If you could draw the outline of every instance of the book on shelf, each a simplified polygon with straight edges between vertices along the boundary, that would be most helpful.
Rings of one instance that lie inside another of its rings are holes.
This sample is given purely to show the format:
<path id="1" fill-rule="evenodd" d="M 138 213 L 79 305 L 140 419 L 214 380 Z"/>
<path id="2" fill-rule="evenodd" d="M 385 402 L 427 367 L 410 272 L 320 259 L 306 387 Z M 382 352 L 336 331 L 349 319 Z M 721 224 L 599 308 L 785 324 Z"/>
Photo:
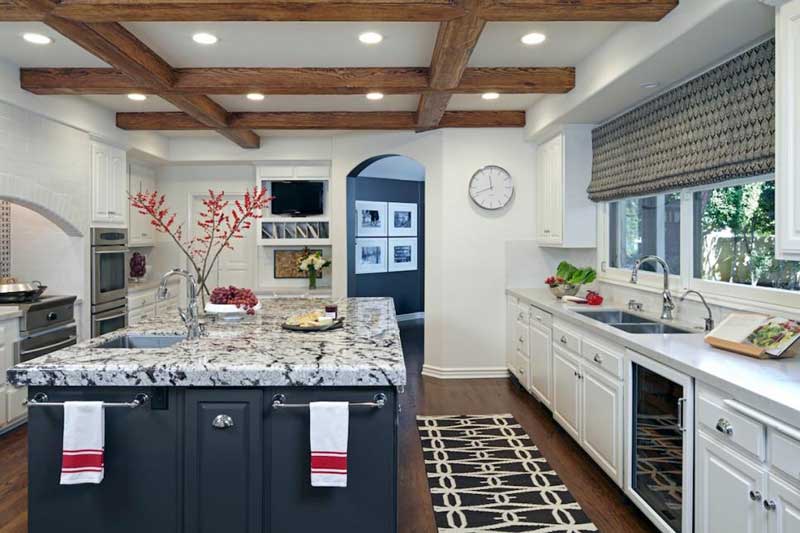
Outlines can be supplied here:
<path id="1" fill-rule="evenodd" d="M 705 340 L 709 345 L 729 351 L 761 359 L 792 357 L 796 355 L 800 344 L 796 342 L 800 337 L 800 323 L 790 319 L 759 314 L 743 313 L 732 313 L 713 330 L 706 335 Z"/>

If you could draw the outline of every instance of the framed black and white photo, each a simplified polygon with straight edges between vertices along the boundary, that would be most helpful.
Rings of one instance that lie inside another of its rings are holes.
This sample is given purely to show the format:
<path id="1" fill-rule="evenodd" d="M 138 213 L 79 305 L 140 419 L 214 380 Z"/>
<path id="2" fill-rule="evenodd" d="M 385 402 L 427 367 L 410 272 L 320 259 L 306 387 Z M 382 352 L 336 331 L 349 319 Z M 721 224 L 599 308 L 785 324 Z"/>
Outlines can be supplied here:
<path id="1" fill-rule="evenodd" d="M 387 272 L 388 257 L 387 256 L 387 238 L 358 238 L 356 242 L 355 270 L 356 274 L 360 274 L 383 273 Z"/>
<path id="2" fill-rule="evenodd" d="M 417 238 L 389 238 L 388 263 L 388 269 L 390 272 L 411 271 L 417 270 Z"/>
<path id="3" fill-rule="evenodd" d="M 413 237 L 417 236 L 417 204 L 411 203 L 388 203 L 389 237 Z"/>
<path id="4" fill-rule="evenodd" d="M 386 237 L 388 225 L 387 220 L 387 202 L 356 201 L 356 222 L 357 226 L 356 237 Z"/>

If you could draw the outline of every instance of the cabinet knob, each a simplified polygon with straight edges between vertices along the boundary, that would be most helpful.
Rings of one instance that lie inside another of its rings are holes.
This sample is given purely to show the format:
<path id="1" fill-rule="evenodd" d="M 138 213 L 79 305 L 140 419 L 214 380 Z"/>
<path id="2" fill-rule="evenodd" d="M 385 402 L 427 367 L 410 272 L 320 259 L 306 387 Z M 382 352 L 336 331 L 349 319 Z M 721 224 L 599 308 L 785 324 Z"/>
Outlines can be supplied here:
<path id="1" fill-rule="evenodd" d="M 567 338 L 564 336 L 563 335 L 560 339 L 560 342 L 563 344 L 567 344 Z"/>
<path id="2" fill-rule="evenodd" d="M 220 414 L 215 417 L 212 422 L 212 427 L 219 429 L 226 429 L 230 428 L 234 426 L 234 422 L 231 416 L 224 414 Z"/>
<path id="3" fill-rule="evenodd" d="M 602 356 L 601 358 L 600 354 L 595 354 L 594 358 L 592 359 L 598 364 L 602 364 Z"/>
<path id="4" fill-rule="evenodd" d="M 721 418 L 717 423 L 716 428 L 718 431 L 728 436 L 732 436 L 734 432 L 732 424 L 728 420 Z"/>
<path id="5" fill-rule="evenodd" d="M 752 501 L 756 501 L 757 502 L 762 500 L 762 495 L 760 491 L 752 490 L 749 492 L 749 496 Z"/>
<path id="6" fill-rule="evenodd" d="M 777 506 L 776 502 L 773 500 L 764 500 L 763 503 L 764 508 L 769 511 L 772 511 L 776 510 Z"/>
<path id="7" fill-rule="evenodd" d="M 520 344 L 521 343 L 524 343 L 524 337 L 521 336 L 519 339 Z"/>

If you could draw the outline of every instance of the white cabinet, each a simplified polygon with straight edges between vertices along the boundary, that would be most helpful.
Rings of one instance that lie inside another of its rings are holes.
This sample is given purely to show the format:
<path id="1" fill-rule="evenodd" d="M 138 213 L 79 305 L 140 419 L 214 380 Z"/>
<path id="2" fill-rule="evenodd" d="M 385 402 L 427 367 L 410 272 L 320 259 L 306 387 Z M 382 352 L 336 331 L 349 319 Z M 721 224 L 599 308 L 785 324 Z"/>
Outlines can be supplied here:
<path id="1" fill-rule="evenodd" d="M 763 495 L 767 493 L 766 474 L 763 469 L 732 450 L 722 446 L 702 431 L 697 433 L 696 458 L 696 533 L 761 533 L 766 531 L 767 516 L 762 505 Z"/>
<path id="2" fill-rule="evenodd" d="M 127 222 L 127 186 L 128 188 L 126 154 L 123 150 L 98 142 L 93 142 L 91 147 L 92 153 L 92 223 L 99 225 L 124 226 Z"/>
<path id="3" fill-rule="evenodd" d="M 147 215 L 143 215 L 135 208 L 129 206 L 129 237 L 128 244 L 132 247 L 153 246 L 155 243 L 155 230 L 151 223 L 151 218 Z M 152 168 L 136 163 L 131 163 L 130 168 L 128 186 L 128 190 L 130 194 L 145 193 L 153 193 L 156 189 L 156 179 L 155 172 Z"/>
<path id="4" fill-rule="evenodd" d="M 800 0 L 792 0 L 777 7 L 776 30 L 776 170 L 775 176 L 776 194 L 776 257 L 788 260 L 800 260 L 800 100 L 798 96 L 800 92 Z"/>
<path id="5" fill-rule="evenodd" d="M 530 329 L 530 340 L 529 344 L 530 358 L 530 371 L 529 382 L 531 391 L 543 405 L 552 409 L 551 392 L 552 354 L 552 329 L 533 322 Z"/>
<path id="6" fill-rule="evenodd" d="M 538 146 L 536 152 L 535 177 L 535 208 L 536 238 L 539 246 L 570 248 L 592 248 L 596 246 L 596 205 L 588 199 L 586 191 L 591 179 L 592 157 L 592 140 L 591 135 L 592 125 L 568 125 L 563 127 L 562 132 Z"/>
<path id="7" fill-rule="evenodd" d="M 582 361 L 579 380 L 581 384 L 581 445 L 606 473 L 620 485 L 623 480 L 623 439 L 623 404 L 624 386 L 621 381 L 607 377 L 602 371 L 593 369 L 587 362 Z"/>
<path id="8" fill-rule="evenodd" d="M 554 419 L 575 439 L 580 442 L 580 399 L 581 393 L 579 368 L 580 364 L 578 358 L 554 345 L 553 350 L 553 399 L 552 403 Z"/>
<path id="9" fill-rule="evenodd" d="M 796 533 L 800 532 L 800 489 L 794 487 L 772 475 L 769 480 L 767 493 L 768 497 L 766 508 L 769 510 L 768 515 L 768 529 L 769 533 Z"/>
<path id="10" fill-rule="evenodd" d="M 17 317 L 10 319 L 0 320 L 0 430 L 10 422 L 13 422 L 25 415 L 25 408 L 22 404 L 26 396 L 27 389 L 23 388 L 17 389 L 10 385 L 6 384 L 6 370 L 14 365 L 15 352 L 18 339 L 19 325 Z"/>

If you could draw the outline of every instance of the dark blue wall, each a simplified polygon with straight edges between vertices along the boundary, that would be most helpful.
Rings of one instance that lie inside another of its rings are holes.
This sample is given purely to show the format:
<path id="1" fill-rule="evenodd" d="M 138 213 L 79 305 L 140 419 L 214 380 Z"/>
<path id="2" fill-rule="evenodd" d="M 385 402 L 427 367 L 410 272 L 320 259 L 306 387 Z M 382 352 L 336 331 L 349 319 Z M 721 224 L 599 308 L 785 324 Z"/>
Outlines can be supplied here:
<path id="1" fill-rule="evenodd" d="M 424 211 L 424 182 L 363 177 L 347 177 L 347 195 L 348 269 L 348 295 L 354 297 L 386 296 L 394 298 L 396 309 L 399 315 L 424 311 L 424 234 L 425 230 Z M 356 200 L 388 202 L 416 203 L 418 207 L 418 270 L 409 272 L 391 272 L 376 274 L 355 274 L 355 204 Z"/>

